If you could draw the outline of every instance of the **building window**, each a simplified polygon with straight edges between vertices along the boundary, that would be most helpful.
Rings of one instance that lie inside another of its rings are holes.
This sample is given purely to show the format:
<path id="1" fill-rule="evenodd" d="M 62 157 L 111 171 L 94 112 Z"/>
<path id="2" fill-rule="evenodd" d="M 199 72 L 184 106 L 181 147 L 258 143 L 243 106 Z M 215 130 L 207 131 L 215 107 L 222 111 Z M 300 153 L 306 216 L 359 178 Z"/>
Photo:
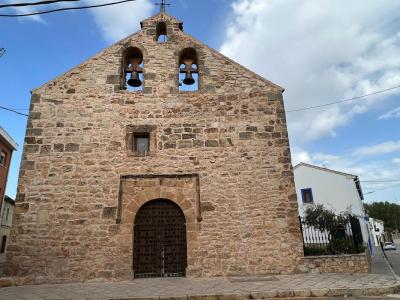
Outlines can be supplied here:
<path id="1" fill-rule="evenodd" d="M 0 253 L 3 254 L 5 251 L 6 244 L 7 240 L 7 236 L 5 235 L 3 235 L 1 245 Z"/>
<path id="2" fill-rule="evenodd" d="M 142 51 L 138 48 L 134 47 L 129 47 L 124 51 L 123 60 L 123 81 L 122 85 L 123 89 L 130 91 L 143 91 L 143 70 L 144 66 L 143 59 L 143 55 Z"/>
<path id="3" fill-rule="evenodd" d="M 197 51 L 193 48 L 186 48 L 181 51 L 179 58 L 179 91 L 199 91 L 199 79 L 198 62 Z"/>
<path id="4" fill-rule="evenodd" d="M 0 164 L 1 166 L 5 166 L 6 162 L 6 154 L 4 152 L 0 152 Z"/>
<path id="5" fill-rule="evenodd" d="M 308 189 L 302 189 L 301 191 L 303 204 L 311 204 L 313 203 L 313 199 L 312 190 L 311 188 L 306 188 Z"/>
<path id="6" fill-rule="evenodd" d="M 126 147 L 128 156 L 153 156 L 156 154 L 157 146 L 156 135 L 156 131 L 157 127 L 153 125 L 128 125 L 126 128 Z"/>
<path id="7" fill-rule="evenodd" d="M 156 30 L 156 34 L 157 42 L 159 43 L 163 43 L 167 41 L 168 40 L 167 33 L 167 26 L 165 22 L 161 22 L 157 24 Z"/>
<path id="8" fill-rule="evenodd" d="M 5 217 L 6 221 L 8 221 L 9 215 L 9 207 L 7 207 L 6 214 L 6 219 Z"/>
<path id="9" fill-rule="evenodd" d="M 150 148 L 150 137 L 149 133 L 134 133 L 134 141 L 133 146 L 134 144 L 134 148 L 133 150 L 139 155 L 144 156 L 149 154 Z"/>

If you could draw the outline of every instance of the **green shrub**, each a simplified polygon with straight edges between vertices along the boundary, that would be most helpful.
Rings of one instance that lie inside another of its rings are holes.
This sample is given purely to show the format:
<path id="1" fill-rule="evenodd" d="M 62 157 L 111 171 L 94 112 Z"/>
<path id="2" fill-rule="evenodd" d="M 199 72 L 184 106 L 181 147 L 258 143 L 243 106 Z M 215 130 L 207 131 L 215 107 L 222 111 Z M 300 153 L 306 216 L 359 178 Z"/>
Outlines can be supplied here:
<path id="1" fill-rule="evenodd" d="M 352 241 L 351 241 L 348 239 L 335 239 L 330 242 L 328 247 L 329 251 L 333 254 L 352 254 L 356 253 L 356 251 L 353 245 Z"/>
<path id="2" fill-rule="evenodd" d="M 328 250 L 325 248 L 309 246 L 304 248 L 304 252 L 305 256 L 313 256 L 328 255 L 330 254 Z"/>
<path id="3" fill-rule="evenodd" d="M 330 242 L 326 247 L 310 246 L 305 246 L 304 248 L 304 252 L 305 256 L 313 256 L 330 255 L 353 254 L 361 253 L 365 252 L 365 246 L 361 244 L 358 245 L 358 253 L 356 250 L 353 246 L 353 242 L 347 239 L 338 239 L 340 240 L 335 240 Z"/>

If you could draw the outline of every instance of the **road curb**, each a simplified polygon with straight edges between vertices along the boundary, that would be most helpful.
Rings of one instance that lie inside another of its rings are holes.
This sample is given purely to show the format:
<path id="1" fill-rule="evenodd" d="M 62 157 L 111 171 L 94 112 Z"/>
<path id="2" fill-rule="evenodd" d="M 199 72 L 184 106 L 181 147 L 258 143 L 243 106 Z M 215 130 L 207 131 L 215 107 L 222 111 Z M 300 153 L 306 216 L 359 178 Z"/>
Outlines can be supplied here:
<path id="1" fill-rule="evenodd" d="M 273 299 L 296 298 L 310 298 L 333 297 L 351 297 L 374 296 L 378 296 L 390 294 L 395 294 L 400 292 L 400 281 L 397 284 L 383 287 L 359 288 L 317 289 L 291 290 L 276 290 L 261 292 L 242 293 L 222 295 L 211 294 L 207 295 L 193 295 L 169 297 L 139 297 L 117 298 L 109 298 L 109 300 L 234 300 L 257 299 Z"/>
<path id="2" fill-rule="evenodd" d="M 307 276 L 295 275 L 291 276 L 283 275 L 276 281 L 265 283 L 261 282 L 250 284 L 243 282 L 236 284 L 231 282 L 225 278 L 217 278 L 210 283 L 210 279 L 204 280 L 172 280 L 168 281 L 156 280 L 152 281 L 83 283 L 69 284 L 29 285 L 21 286 L 20 291 L 18 286 L 0 288 L 0 294 L 9 294 L 8 300 L 18 298 L 18 290 L 25 295 L 27 291 L 34 291 L 40 299 L 56 294 L 62 299 L 67 290 L 74 294 L 76 289 L 82 289 L 80 295 L 85 299 L 120 300 L 231 300 L 258 299 L 292 299 L 296 300 L 316 298 L 337 297 L 350 297 L 377 296 L 400 293 L 400 280 L 387 276 L 371 274 L 347 274 L 336 273 L 332 274 L 315 274 Z M 0 285 L 8 286 L 20 283 L 12 277 L 0 279 Z"/>

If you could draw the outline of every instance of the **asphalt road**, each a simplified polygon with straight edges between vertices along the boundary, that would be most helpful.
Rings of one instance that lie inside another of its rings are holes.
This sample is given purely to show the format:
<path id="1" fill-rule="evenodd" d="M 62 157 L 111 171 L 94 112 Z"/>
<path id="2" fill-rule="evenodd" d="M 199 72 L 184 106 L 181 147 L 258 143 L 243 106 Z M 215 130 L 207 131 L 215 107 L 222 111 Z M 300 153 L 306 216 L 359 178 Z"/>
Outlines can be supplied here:
<path id="1" fill-rule="evenodd" d="M 395 242 L 397 250 L 389 250 L 385 251 L 387 257 L 395 273 L 399 276 L 400 276 L 400 245 L 399 241 L 397 241 Z"/>

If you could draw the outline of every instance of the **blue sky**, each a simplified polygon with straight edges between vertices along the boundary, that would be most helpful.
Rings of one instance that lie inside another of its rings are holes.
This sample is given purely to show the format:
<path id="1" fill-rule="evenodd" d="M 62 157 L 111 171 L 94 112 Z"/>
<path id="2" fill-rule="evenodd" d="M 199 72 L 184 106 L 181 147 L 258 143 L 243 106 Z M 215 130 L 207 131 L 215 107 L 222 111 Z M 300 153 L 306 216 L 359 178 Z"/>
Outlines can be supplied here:
<path id="1" fill-rule="evenodd" d="M 400 20 L 395 12 L 400 11 L 400 1 L 386 0 L 384 6 L 373 0 L 355 0 L 350 3 L 343 0 L 308 1 L 284 0 L 171 0 L 173 6 L 167 11 L 183 21 L 185 31 L 270 80 L 285 87 L 285 104 L 288 109 L 317 105 L 345 98 L 357 96 L 400 85 Z M 340 105 L 288 114 L 288 125 L 294 163 L 303 161 L 359 175 L 368 201 L 390 201 L 400 203 L 400 88 L 387 93 Z M 29 108 L 30 91 L 64 72 L 125 36 L 139 29 L 139 21 L 157 12 L 154 1 L 139 0 L 134 3 L 118 5 L 108 8 L 58 13 L 34 18 L 0 18 L 0 47 L 6 47 L 6 52 L 0 59 L 0 105 L 18 109 Z M 0 124 L 20 145 L 19 151 L 14 154 L 7 192 L 11 197 L 15 196 L 19 166 L 27 118 L 0 110 Z M 391 183 L 367 183 L 378 180 L 399 180 Z M 83 0 L 87 3 L 105 3 L 107 0 Z M 3 12 L 16 13 L 10 9 Z"/>

